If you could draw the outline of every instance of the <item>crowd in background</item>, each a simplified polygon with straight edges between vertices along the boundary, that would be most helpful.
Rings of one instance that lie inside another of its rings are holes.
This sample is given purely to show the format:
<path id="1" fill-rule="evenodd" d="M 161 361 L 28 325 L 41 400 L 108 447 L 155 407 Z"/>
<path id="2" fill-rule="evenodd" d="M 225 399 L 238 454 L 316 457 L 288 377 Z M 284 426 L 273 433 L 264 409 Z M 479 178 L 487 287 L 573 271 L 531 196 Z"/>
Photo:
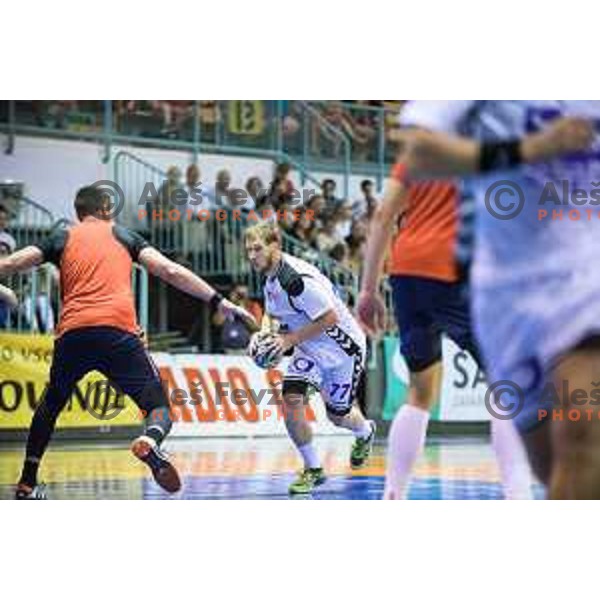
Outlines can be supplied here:
<path id="1" fill-rule="evenodd" d="M 211 210 L 222 209 L 254 210 L 259 219 L 275 219 L 293 245 L 295 254 L 315 264 L 328 260 L 342 275 L 336 283 L 338 287 L 350 289 L 363 264 L 369 226 L 378 204 L 373 181 L 364 178 L 355 197 L 343 197 L 334 179 L 324 179 L 319 184 L 309 183 L 311 194 L 295 186 L 291 164 L 279 163 L 268 182 L 257 176 L 251 176 L 244 182 L 233 184 L 231 172 L 225 168 L 218 171 L 213 181 L 207 181 L 196 163 L 183 170 L 178 166 L 171 166 L 149 209 L 172 208 L 170 198 L 173 190 L 191 191 L 200 188 L 202 195 L 201 208 Z M 317 157 L 339 159 L 344 152 L 339 135 L 330 134 L 323 121 L 342 133 L 352 144 L 353 159 L 372 160 L 384 119 L 386 135 L 394 129 L 402 101 L 344 101 L 310 102 L 311 108 L 318 112 L 318 119 L 308 120 L 300 102 L 284 100 L 276 117 L 283 115 L 282 132 L 290 148 L 309 143 L 308 152 Z M 113 101 L 114 123 L 139 122 L 142 133 L 147 123 L 153 123 L 152 135 L 174 139 L 185 138 L 189 133 L 196 109 L 191 101 Z M 74 126 L 102 128 L 102 101 L 17 101 L 17 110 L 29 111 L 34 123 L 45 127 L 70 128 Z M 54 328 L 57 303 L 49 302 L 48 286 L 58 287 L 56 272 L 37 281 L 37 300 L 29 293 L 17 314 L 9 317 L 5 307 L 0 306 L 0 328 L 10 326 L 16 317 L 39 332 L 51 332 Z M 228 126 L 232 102 L 200 101 L 197 108 L 202 130 L 202 140 L 210 142 L 220 127 Z M 213 322 L 224 349 L 234 350 L 244 345 L 246 334 L 230 324 Z M 211 246 L 211 238 L 202 237 L 202 227 L 190 227 L 189 248 L 217 254 L 227 248 L 226 240 L 219 240 Z M 10 211 L 0 205 L 0 255 L 12 253 L 17 245 L 10 231 Z M 232 280 L 223 292 L 250 306 L 259 299 L 250 297 L 248 288 Z M 171 247 L 178 246 L 168 222 L 161 233 L 171 236 Z M 189 260 L 183 252 L 171 257 L 182 262 Z M 238 202 L 240 189 L 244 192 L 242 203 Z M 285 208 L 287 216 L 274 215 Z M 273 113 L 264 117 L 271 124 Z"/>
<path id="2" fill-rule="evenodd" d="M 354 301 L 352 287 L 362 267 L 369 227 L 378 205 L 373 181 L 365 179 L 361 183 L 357 197 L 345 198 L 340 195 L 335 180 L 327 178 L 310 193 L 304 193 L 293 183 L 291 166 L 286 163 L 276 164 L 271 182 L 264 182 L 259 176 L 249 176 L 242 188 L 232 184 L 232 175 L 228 169 L 221 169 L 216 174 L 214 183 L 203 179 L 200 167 L 196 164 L 189 165 L 185 171 L 174 165 L 168 168 L 167 176 L 155 199 L 155 205 L 147 207 L 148 216 L 155 210 L 166 209 L 176 190 L 184 190 L 191 199 L 195 190 L 201 190 L 202 202 L 178 208 L 183 213 L 183 208 L 198 211 L 253 211 L 256 220 L 270 220 L 278 223 L 286 235 L 286 239 L 293 242 L 293 253 L 314 264 L 322 264 L 324 259 L 328 260 L 339 275 L 335 284 L 347 303 L 352 306 Z M 217 350 L 234 352 L 245 345 L 248 335 L 243 325 L 220 322 L 212 321 L 213 333 L 212 338 L 223 345 Z M 259 296 L 250 297 L 248 288 L 232 280 L 220 289 L 231 299 L 244 304 L 247 309 L 252 310 L 256 302 L 261 303 L 260 290 L 252 290 Z M 205 251 L 206 241 L 201 241 L 201 222 L 189 224 L 192 251 Z M 220 236 L 208 238 L 212 244 L 226 252 L 226 238 L 233 231 L 225 226 L 217 226 Z M 164 234 L 169 231 L 169 223 L 154 225 L 165 228 Z M 184 254 L 173 258 L 183 263 L 186 259 Z"/>
<path id="3" fill-rule="evenodd" d="M 167 178 L 158 193 L 155 205 L 147 208 L 167 208 L 175 190 L 185 190 L 191 198 L 193 190 L 201 190 L 202 200 L 200 204 L 190 204 L 186 208 L 213 210 L 220 208 L 228 210 L 254 211 L 259 221 L 264 218 L 277 221 L 283 230 L 302 245 L 304 258 L 311 258 L 311 250 L 331 258 L 357 275 L 362 263 L 368 228 L 378 203 L 374 193 L 374 183 L 367 179 L 361 181 L 359 197 L 352 199 L 339 197 L 336 182 L 332 179 L 324 179 L 312 195 L 303 198 L 302 190 L 297 190 L 291 178 L 291 166 L 282 162 L 274 170 L 273 180 L 267 184 L 258 177 L 252 176 L 247 179 L 243 191 L 232 185 L 231 173 L 225 168 L 217 172 L 214 184 L 202 182 L 200 168 L 194 164 L 188 167 L 185 174 L 176 166 L 171 166 L 167 172 Z M 152 213 L 148 210 L 149 219 Z"/>
<path id="4" fill-rule="evenodd" d="M 378 160 L 382 141 L 386 146 L 386 158 L 392 148 L 393 132 L 397 125 L 397 116 L 404 102 L 396 100 L 355 100 L 310 102 L 311 111 L 300 101 L 281 101 L 277 112 L 272 103 L 268 109 L 265 101 L 228 101 L 200 100 L 197 109 L 199 138 L 202 143 L 219 145 L 226 136 L 234 144 L 263 145 L 281 125 L 284 151 L 296 155 L 302 154 L 307 150 L 311 158 L 338 159 L 345 157 L 344 139 L 350 142 L 352 162 L 372 162 Z M 187 140 L 191 141 L 194 135 L 196 111 L 192 100 L 112 100 L 112 121 L 115 132 L 131 136 Z M 60 100 L 16 101 L 17 122 L 58 129 L 99 131 L 105 126 L 103 101 Z M 7 102 L 2 102 L 0 108 L 0 120 L 6 119 L 8 113 Z"/>
<path id="5" fill-rule="evenodd" d="M 9 328 L 14 326 L 19 322 L 25 327 L 40 333 L 51 333 L 55 330 L 58 298 L 52 291 L 57 289 L 59 277 L 58 271 L 53 265 L 46 263 L 35 272 L 35 286 L 32 285 L 32 280 L 24 277 L 19 306 L 14 310 L 9 310 L 9 306 L 0 298 L 0 330 Z M 15 252 L 18 244 L 11 231 L 11 222 L 15 216 L 5 204 L 0 204 L 0 258 L 7 256 Z M 1 279 L 0 283 L 14 287 L 14 281 Z"/>

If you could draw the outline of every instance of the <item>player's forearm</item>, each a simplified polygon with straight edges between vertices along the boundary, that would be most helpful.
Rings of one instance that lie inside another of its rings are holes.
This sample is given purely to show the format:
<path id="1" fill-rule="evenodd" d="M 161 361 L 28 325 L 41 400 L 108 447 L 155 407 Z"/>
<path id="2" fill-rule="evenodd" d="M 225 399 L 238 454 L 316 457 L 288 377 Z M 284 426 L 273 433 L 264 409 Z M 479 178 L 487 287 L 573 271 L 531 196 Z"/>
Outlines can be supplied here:
<path id="1" fill-rule="evenodd" d="M 194 297 L 207 302 L 218 296 L 216 291 L 208 283 L 188 269 L 167 258 L 154 248 L 148 247 L 140 251 L 139 260 L 140 264 L 146 267 L 150 273 L 176 288 Z"/>
<path id="2" fill-rule="evenodd" d="M 372 292 L 378 289 L 383 270 L 385 256 L 391 242 L 398 218 L 406 209 L 406 188 L 401 184 L 393 180 L 388 183 L 383 202 L 376 212 L 371 222 L 364 262 L 361 287 L 363 291 Z"/>
<path id="3" fill-rule="evenodd" d="M 478 171 L 480 151 L 480 144 L 473 140 L 441 133 L 415 129 L 409 129 L 397 133 L 397 139 L 400 144 L 400 152 L 397 160 L 405 166 L 407 179 L 426 179 L 450 177 L 470 174 Z"/>
<path id="4" fill-rule="evenodd" d="M 397 162 L 402 163 L 407 179 L 420 179 L 443 178 L 469 175 L 489 171 L 510 169 L 521 164 L 533 164 L 557 158 L 573 152 L 586 151 L 593 141 L 595 130 L 593 121 L 580 117 L 566 117 L 555 120 L 548 128 L 517 139 L 500 141 L 480 142 L 454 135 L 418 129 L 409 129 L 401 131 L 396 135 L 400 150 Z"/>
<path id="5" fill-rule="evenodd" d="M 214 298 L 217 293 L 215 289 L 203 279 L 193 273 L 188 269 L 180 265 L 174 263 L 165 270 L 162 278 L 169 284 L 183 292 L 194 297 L 207 302 Z"/>
<path id="6" fill-rule="evenodd" d="M 0 259 L 0 276 L 7 276 L 12 275 L 14 271 L 13 270 L 9 258 L 3 258 L 5 259 Z"/>
<path id="7" fill-rule="evenodd" d="M 0 260 L 0 276 L 8 276 L 29 270 L 43 263 L 43 254 L 41 250 L 34 246 L 30 246 L 17 251 L 11 255 Z"/>
<path id="8" fill-rule="evenodd" d="M 332 310 L 330 310 L 315 321 L 295 331 L 284 334 L 285 346 L 290 347 L 295 346 L 303 343 L 322 334 L 327 329 L 337 324 L 338 320 L 337 314 Z"/>

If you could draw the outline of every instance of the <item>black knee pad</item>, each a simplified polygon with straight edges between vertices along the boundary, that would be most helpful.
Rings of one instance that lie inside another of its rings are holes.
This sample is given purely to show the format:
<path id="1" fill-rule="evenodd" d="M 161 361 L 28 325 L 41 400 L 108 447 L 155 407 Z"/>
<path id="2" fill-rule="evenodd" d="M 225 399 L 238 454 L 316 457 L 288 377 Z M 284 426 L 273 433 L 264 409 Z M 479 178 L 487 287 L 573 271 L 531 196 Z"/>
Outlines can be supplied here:
<path id="1" fill-rule="evenodd" d="M 305 396 L 308 392 L 311 385 L 309 382 L 303 380 L 289 379 L 284 379 L 282 386 L 282 393 L 284 397 L 287 394 L 299 394 Z"/>
<path id="2" fill-rule="evenodd" d="M 332 416 L 342 418 L 346 416 L 351 412 L 352 408 L 352 403 L 346 407 L 342 408 L 333 408 L 326 404 L 326 411 L 328 416 Z"/>

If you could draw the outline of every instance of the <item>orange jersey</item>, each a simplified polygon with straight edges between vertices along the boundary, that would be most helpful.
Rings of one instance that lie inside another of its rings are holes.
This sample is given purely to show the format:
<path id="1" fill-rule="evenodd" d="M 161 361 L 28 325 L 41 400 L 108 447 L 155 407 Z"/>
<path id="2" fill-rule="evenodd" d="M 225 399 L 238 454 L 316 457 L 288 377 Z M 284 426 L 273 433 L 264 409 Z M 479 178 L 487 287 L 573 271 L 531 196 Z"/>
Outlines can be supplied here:
<path id="1" fill-rule="evenodd" d="M 388 268 L 389 274 L 396 275 L 420 276 L 443 281 L 452 282 L 457 281 L 457 271 L 455 261 L 455 250 L 457 231 L 457 209 L 458 193 L 455 183 L 440 181 L 428 181 L 410 184 L 408 191 L 408 208 L 403 218 L 401 227 L 393 243 Z"/>
<path id="2" fill-rule="evenodd" d="M 40 246 L 45 260 L 56 264 L 60 270 L 62 308 L 56 336 L 74 329 L 99 326 L 111 326 L 130 333 L 138 333 L 138 327 L 132 285 L 132 266 L 147 243 L 141 236 L 120 226 L 99 219 L 89 219 L 68 230 L 62 230 L 51 235 Z"/>

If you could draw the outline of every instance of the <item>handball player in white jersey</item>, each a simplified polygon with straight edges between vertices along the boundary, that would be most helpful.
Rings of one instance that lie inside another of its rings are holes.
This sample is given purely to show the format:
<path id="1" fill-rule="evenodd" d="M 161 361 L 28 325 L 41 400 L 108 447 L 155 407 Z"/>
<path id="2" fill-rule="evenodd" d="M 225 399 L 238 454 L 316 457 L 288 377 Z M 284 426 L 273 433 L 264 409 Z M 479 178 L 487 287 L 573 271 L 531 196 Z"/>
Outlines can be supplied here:
<path id="1" fill-rule="evenodd" d="M 366 340 L 361 328 L 337 294 L 331 282 L 314 266 L 302 260 L 282 252 L 280 230 L 276 223 L 260 223 L 248 229 L 244 237 L 247 256 L 253 268 L 267 277 L 264 285 L 265 311 L 269 318 L 279 323 L 279 331 L 274 341 L 273 356 L 291 355 L 284 377 L 282 393 L 286 428 L 290 437 L 303 459 L 304 469 L 288 491 L 293 494 L 306 494 L 325 481 L 325 475 L 312 441 L 312 432 L 303 410 L 311 387 L 319 391 L 325 403 L 328 417 L 335 425 L 352 431 L 355 436 L 350 458 L 351 467 L 356 469 L 364 466 L 370 454 L 375 435 L 375 424 L 365 419 L 356 403 L 357 394 L 363 385 L 366 354 Z"/>
<path id="2" fill-rule="evenodd" d="M 471 174 L 477 201 L 472 287 L 472 312 L 489 379 L 497 401 L 487 404 L 494 418 L 513 418 L 527 446 L 531 464 L 552 498 L 600 498 L 600 409 L 592 393 L 600 380 L 600 281 L 595 264 L 600 252 L 600 213 L 597 187 L 600 183 L 600 140 L 594 130 L 600 119 L 600 101 L 426 101 L 410 103 L 403 112 L 403 125 L 410 126 L 401 136 L 402 148 L 399 158 L 404 179 Z M 388 203 L 403 195 L 403 180 L 390 183 Z M 565 417 L 571 409 L 581 409 L 580 419 L 574 420 Z"/>

